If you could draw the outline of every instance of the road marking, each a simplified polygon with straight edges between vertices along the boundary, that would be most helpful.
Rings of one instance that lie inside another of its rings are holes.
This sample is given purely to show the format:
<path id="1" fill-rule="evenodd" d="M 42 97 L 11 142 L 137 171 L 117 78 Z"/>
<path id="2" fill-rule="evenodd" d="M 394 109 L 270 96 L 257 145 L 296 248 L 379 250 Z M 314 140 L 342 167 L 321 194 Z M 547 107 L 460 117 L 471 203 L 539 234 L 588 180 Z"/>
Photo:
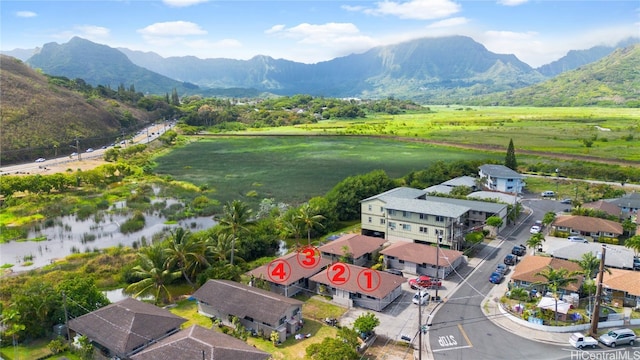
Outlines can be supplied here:
<path id="1" fill-rule="evenodd" d="M 473 347 L 473 346 L 469 338 L 463 328 L 461 324 L 458 324 L 458 327 L 464 338 L 469 345 L 469 347 Z"/>
<path id="2" fill-rule="evenodd" d="M 456 350 L 460 349 L 471 348 L 471 346 L 467 346 L 469 345 L 465 346 L 462 346 L 449 348 L 445 348 L 432 350 L 432 352 L 436 352 L 447 351 Z"/>

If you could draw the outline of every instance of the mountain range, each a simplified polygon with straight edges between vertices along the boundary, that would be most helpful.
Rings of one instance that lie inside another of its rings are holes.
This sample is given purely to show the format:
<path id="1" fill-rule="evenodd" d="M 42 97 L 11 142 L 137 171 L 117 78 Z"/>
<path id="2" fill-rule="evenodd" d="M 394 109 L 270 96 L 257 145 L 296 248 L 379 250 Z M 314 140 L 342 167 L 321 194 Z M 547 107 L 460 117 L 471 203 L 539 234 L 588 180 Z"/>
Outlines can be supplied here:
<path id="1" fill-rule="evenodd" d="M 617 48 L 640 42 L 640 38 L 632 38 L 614 47 L 597 47 L 587 50 L 573 51 L 555 62 L 535 69 L 510 54 L 497 54 L 489 51 L 481 44 L 468 37 L 451 36 L 439 38 L 426 38 L 375 48 L 360 54 L 354 54 L 315 64 L 307 64 L 263 56 L 257 56 L 248 60 L 220 59 L 200 59 L 193 56 L 164 58 L 155 53 L 112 48 L 75 37 L 65 44 L 47 43 L 25 60 L 29 65 L 51 75 L 85 79 L 88 84 L 115 87 L 134 85 L 137 91 L 152 94 L 168 94 L 175 88 L 180 95 L 198 94 L 208 96 L 254 97 L 261 93 L 280 95 L 307 94 L 315 96 L 377 98 L 389 97 L 404 98 L 426 103 L 445 103 L 460 102 L 477 96 L 515 90 L 543 82 L 563 72 L 580 67 L 610 54 Z M 22 49 L 20 55 L 24 57 L 26 52 Z"/>

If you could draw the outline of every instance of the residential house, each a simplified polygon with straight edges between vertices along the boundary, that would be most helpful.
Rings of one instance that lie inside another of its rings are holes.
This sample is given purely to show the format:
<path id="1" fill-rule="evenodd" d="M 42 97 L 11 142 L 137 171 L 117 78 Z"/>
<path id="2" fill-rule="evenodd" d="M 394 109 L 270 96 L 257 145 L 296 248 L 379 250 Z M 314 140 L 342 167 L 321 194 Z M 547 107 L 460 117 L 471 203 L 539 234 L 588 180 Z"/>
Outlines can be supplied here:
<path id="1" fill-rule="evenodd" d="M 554 258 L 577 261 L 581 260 L 583 255 L 586 253 L 596 254 L 602 251 L 603 244 L 590 242 L 588 243 L 576 243 L 567 241 L 566 245 L 547 251 Z M 605 257 L 605 264 L 608 268 L 633 269 L 634 252 L 631 250 L 622 246 L 610 245 L 606 245 L 610 251 L 607 251 Z"/>
<path id="2" fill-rule="evenodd" d="M 366 266 L 372 262 L 377 261 L 372 257 L 381 250 L 386 241 L 380 238 L 358 234 L 347 234 L 318 248 L 322 257 L 332 262 L 340 261 L 349 263 L 360 266 Z"/>
<path id="3" fill-rule="evenodd" d="M 404 242 L 398 242 L 391 245 L 379 252 L 384 256 L 384 263 L 387 268 L 396 269 L 419 275 L 426 275 L 443 279 L 461 265 L 467 262 L 462 252 L 433 246 L 424 244 Z"/>
<path id="4" fill-rule="evenodd" d="M 617 306 L 628 306 L 640 308 L 640 274 L 636 271 L 609 268 L 609 271 L 605 271 L 603 275 L 603 286 L 607 294 L 611 299 L 611 303 Z M 609 252 L 605 254 L 608 256 Z"/>
<path id="5" fill-rule="evenodd" d="M 318 293 L 327 295 L 331 295 L 334 301 L 339 304 L 350 307 L 356 306 L 377 311 L 381 311 L 398 297 L 402 294 L 402 285 L 406 280 L 403 276 L 395 275 L 382 271 L 378 271 L 350 264 L 342 263 L 338 263 L 331 266 L 326 270 L 313 276 L 310 280 L 323 286 L 318 286 Z"/>
<path id="6" fill-rule="evenodd" d="M 513 170 L 503 165 L 486 164 L 479 167 L 479 176 L 481 184 L 488 190 L 509 193 L 521 193 L 525 185 L 524 176 Z"/>
<path id="7" fill-rule="evenodd" d="M 325 269 L 331 262 L 331 260 L 321 257 L 320 253 L 312 254 L 313 257 L 311 265 L 305 265 L 309 260 L 306 253 L 297 252 L 293 252 L 276 259 L 272 263 L 263 265 L 246 273 L 246 275 L 250 276 L 254 286 L 258 282 L 264 282 L 269 285 L 270 291 L 290 298 L 301 291 L 314 290 L 309 288 L 308 278 Z M 279 277 L 274 277 L 271 273 L 274 269 L 269 267 L 275 262 L 279 262 L 283 264 L 283 269 L 287 276 Z M 313 250 L 315 253 L 315 249 L 308 248 Z"/>
<path id="8" fill-rule="evenodd" d="M 118 302 L 106 306 L 92 312 L 68 321 L 68 328 L 79 335 L 84 335 L 93 343 L 95 348 L 106 356 L 123 359 L 130 359 L 132 355 L 180 330 L 180 326 L 187 320 L 166 310 L 153 305 L 130 298 L 126 298 Z"/>
<path id="9" fill-rule="evenodd" d="M 211 329 L 207 329 L 198 325 L 193 325 L 188 328 L 173 334 L 151 345 L 147 348 L 136 354 L 131 357 L 132 360 L 233 360 L 241 359 L 248 360 L 266 360 L 271 358 L 271 354 L 257 349 L 243 341 L 217 331 Z"/>
<path id="10" fill-rule="evenodd" d="M 637 214 L 640 209 L 640 193 L 634 191 L 634 192 L 629 193 L 620 198 L 606 200 L 618 206 L 622 210 L 623 214 L 628 216 L 633 214 Z"/>
<path id="11" fill-rule="evenodd" d="M 622 212 L 620 208 L 616 205 L 610 202 L 602 200 L 597 201 L 583 204 L 582 207 L 585 208 L 589 208 L 598 211 L 603 212 L 609 215 L 614 216 L 619 219 L 622 217 Z"/>
<path id="12" fill-rule="evenodd" d="M 556 258 L 532 255 L 530 256 L 525 256 L 520 263 L 515 266 L 511 279 L 512 285 L 516 287 L 520 287 L 531 290 L 535 290 L 543 294 L 550 289 L 545 283 L 547 280 L 538 273 L 545 272 L 548 266 L 556 270 L 563 268 L 569 271 L 569 273 L 574 272 L 581 271 L 580 267 L 577 263 L 570 261 Z M 569 283 L 563 288 L 559 288 L 558 291 L 561 294 L 577 293 L 582 286 L 583 278 L 581 275 L 576 275 L 577 281 Z"/>
<path id="13" fill-rule="evenodd" d="M 461 176 L 453 179 L 448 180 L 440 184 L 434 185 L 425 189 L 425 192 L 429 194 L 435 193 L 444 194 L 450 194 L 453 189 L 457 187 L 467 187 L 473 191 L 477 191 L 478 189 L 477 179 L 473 177 L 469 176 Z"/>
<path id="14" fill-rule="evenodd" d="M 557 217 L 551 226 L 557 236 L 561 234 L 572 235 L 579 235 L 588 236 L 596 240 L 602 237 L 605 238 L 613 238 L 617 239 L 623 233 L 623 229 L 620 223 L 613 221 L 599 218 L 576 215 L 566 215 Z"/>
<path id="15" fill-rule="evenodd" d="M 279 335 L 279 340 L 282 341 L 299 330 L 302 319 L 302 302 L 297 300 L 273 293 L 269 291 L 227 280 L 209 280 L 193 293 L 192 297 L 198 301 L 198 312 L 213 319 L 218 319 L 223 325 L 234 326 L 233 321 L 234 316 L 246 329 L 252 329 L 259 333 L 268 334 L 275 330 Z"/>
<path id="16" fill-rule="evenodd" d="M 391 242 L 402 241 L 409 241 L 434 244 L 439 242 L 442 247 L 459 249 L 464 239 L 464 234 L 473 228 L 483 225 L 487 218 L 494 215 L 506 219 L 508 206 L 504 204 L 471 200 L 427 196 L 425 191 L 404 187 L 399 187 L 361 201 L 361 228 L 364 235 L 382 237 Z"/>

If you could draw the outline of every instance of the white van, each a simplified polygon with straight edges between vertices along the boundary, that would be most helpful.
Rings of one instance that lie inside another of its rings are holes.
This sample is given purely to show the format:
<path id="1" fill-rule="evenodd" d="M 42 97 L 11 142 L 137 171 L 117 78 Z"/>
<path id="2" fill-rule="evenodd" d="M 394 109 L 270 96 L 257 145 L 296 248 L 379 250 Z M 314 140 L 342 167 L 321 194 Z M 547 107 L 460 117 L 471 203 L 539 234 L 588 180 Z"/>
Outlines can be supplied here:
<path id="1" fill-rule="evenodd" d="M 541 196 L 544 197 L 555 197 L 555 192 L 553 191 L 545 191 L 541 193 Z"/>

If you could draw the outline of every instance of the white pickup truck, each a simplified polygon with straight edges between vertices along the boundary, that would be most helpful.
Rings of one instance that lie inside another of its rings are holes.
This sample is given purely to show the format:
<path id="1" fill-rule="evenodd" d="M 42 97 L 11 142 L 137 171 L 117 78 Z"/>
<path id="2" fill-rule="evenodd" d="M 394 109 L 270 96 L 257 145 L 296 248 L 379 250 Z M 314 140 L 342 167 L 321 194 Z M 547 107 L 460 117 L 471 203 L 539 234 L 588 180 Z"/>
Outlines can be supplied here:
<path id="1" fill-rule="evenodd" d="M 584 335 L 580 333 L 576 333 L 572 334 L 569 340 L 570 344 L 576 348 L 581 349 L 587 347 L 596 348 L 598 345 L 598 341 L 594 338 L 590 336 Z"/>

